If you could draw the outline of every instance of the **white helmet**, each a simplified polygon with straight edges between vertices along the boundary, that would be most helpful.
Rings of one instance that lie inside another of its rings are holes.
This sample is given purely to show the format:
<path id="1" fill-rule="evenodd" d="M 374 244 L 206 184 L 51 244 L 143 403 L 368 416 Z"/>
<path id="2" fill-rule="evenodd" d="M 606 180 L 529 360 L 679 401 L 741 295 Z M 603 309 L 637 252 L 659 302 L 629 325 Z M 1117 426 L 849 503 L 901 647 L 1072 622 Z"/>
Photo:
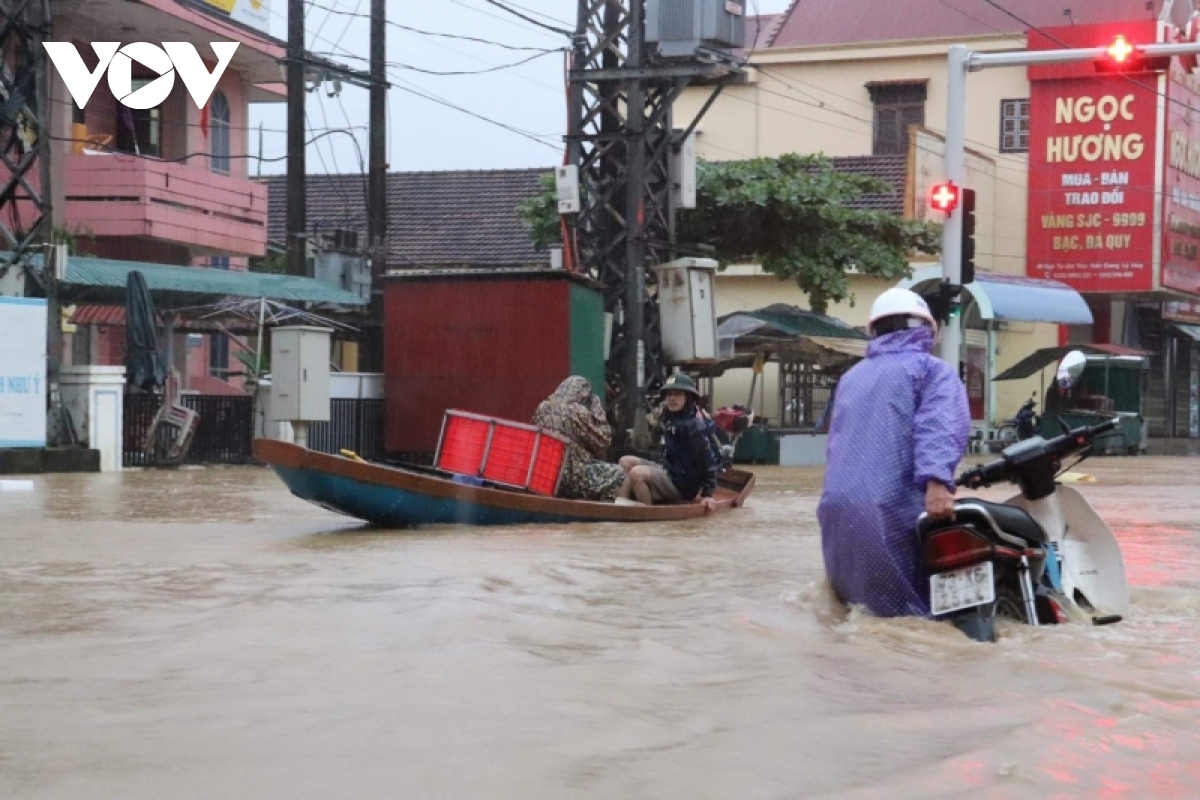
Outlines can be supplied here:
<path id="1" fill-rule="evenodd" d="M 926 302 L 921 296 L 910 290 L 901 288 L 892 288 L 883 292 L 872 304 L 867 330 L 872 331 L 876 322 L 883 318 L 902 315 L 919 319 L 927 323 L 933 332 L 937 332 L 938 326 Z"/>

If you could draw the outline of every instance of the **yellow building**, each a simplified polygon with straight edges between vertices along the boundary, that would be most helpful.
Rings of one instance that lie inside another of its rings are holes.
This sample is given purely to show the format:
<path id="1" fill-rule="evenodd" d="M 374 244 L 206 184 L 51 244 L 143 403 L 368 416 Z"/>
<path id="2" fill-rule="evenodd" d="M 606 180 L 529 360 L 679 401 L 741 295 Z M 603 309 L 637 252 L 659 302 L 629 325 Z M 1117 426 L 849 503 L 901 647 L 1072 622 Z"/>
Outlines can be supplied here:
<path id="1" fill-rule="evenodd" d="M 1062 5 L 1041 0 L 1005 0 L 1006 14 L 987 4 L 952 0 L 803 0 L 782 13 L 747 19 L 747 68 L 744 78 L 724 90 L 696 128 L 698 156 L 713 161 L 819 153 L 835 158 L 836 168 L 876 175 L 895 187 L 895 195 L 863 199 L 870 206 L 940 222 L 925 200 L 930 186 L 943 178 L 942 149 L 946 112 L 947 51 L 952 44 L 964 44 L 979 52 L 1026 50 L 1026 26 L 1057 26 L 1067 21 Z M 981 272 L 1025 277 L 1030 82 L 1023 67 L 971 73 L 967 114 L 968 185 L 977 191 L 977 264 Z M 965 360 L 978 428 L 1011 416 L 1030 393 L 1039 390 L 1039 378 L 992 384 L 989 379 L 1039 348 L 1060 344 L 1059 325 L 1023 319 L 1009 292 L 995 304 L 985 299 L 966 311 Z M 783 303 L 808 308 L 806 294 L 753 265 L 730 265 L 719 274 L 715 286 L 718 315 Z M 1084 24 L 1144 18 L 1150 13 L 1186 20 L 1191 3 L 1156 0 L 1148 12 L 1145 0 L 1071 3 L 1070 21 Z M 856 326 L 865 324 L 871 301 L 890 284 L 867 277 L 852 277 L 853 300 L 829 306 L 828 313 Z M 744 369 L 716 381 L 717 405 L 747 401 L 751 377 Z M 677 127 L 688 124 L 712 91 L 709 87 L 692 87 L 678 100 L 674 112 Z M 778 371 L 768 364 L 761 406 L 755 392 L 756 410 L 778 421 Z M 1062 329 L 1071 341 L 1092 342 L 1090 325 Z M 938 273 L 938 263 L 934 260 L 911 263 L 919 277 Z M 979 309 L 995 305 L 995 320 L 980 319 Z M 982 279 L 974 294 L 988 293 Z"/>

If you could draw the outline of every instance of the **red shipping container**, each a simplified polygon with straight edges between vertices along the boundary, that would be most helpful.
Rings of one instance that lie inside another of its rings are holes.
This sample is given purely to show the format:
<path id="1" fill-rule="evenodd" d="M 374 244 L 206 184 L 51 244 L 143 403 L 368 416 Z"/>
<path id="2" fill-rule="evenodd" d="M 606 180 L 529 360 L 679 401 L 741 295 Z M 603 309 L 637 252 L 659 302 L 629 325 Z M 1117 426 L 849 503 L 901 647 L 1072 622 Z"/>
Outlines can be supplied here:
<path id="1" fill-rule="evenodd" d="M 557 490 L 566 456 L 566 441 L 556 434 L 523 424 L 449 409 L 445 414 L 435 462 L 437 468 L 450 472 L 478 477 L 499 484 L 527 490 L 542 495 L 553 496 Z"/>

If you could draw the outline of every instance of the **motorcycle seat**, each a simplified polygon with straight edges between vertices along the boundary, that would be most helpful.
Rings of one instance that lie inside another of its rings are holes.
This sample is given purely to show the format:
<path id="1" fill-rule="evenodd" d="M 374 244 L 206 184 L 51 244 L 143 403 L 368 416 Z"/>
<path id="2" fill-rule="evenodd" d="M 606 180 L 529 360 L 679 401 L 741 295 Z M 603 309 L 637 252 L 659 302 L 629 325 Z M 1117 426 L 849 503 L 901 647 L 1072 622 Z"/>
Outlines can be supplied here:
<path id="1" fill-rule="evenodd" d="M 988 525 L 987 515 L 1005 532 L 1035 544 L 1043 544 L 1047 542 L 1047 536 L 1039 523 L 1023 509 L 1014 506 L 982 500 L 977 498 L 956 500 L 956 520 L 961 521 L 976 522 L 983 525 Z M 976 509 L 982 509 L 983 513 Z"/>

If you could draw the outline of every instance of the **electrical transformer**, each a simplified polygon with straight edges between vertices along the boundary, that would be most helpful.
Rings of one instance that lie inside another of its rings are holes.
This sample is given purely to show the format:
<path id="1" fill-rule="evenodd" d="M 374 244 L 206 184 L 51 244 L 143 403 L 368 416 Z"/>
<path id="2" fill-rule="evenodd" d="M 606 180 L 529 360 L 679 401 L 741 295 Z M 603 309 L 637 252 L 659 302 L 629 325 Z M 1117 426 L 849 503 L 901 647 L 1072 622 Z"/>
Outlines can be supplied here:
<path id="1" fill-rule="evenodd" d="M 705 50 L 730 50 L 744 47 L 744 35 L 746 0 L 646 0 L 646 42 L 656 46 L 658 55 L 663 58 L 689 58 Z"/>

